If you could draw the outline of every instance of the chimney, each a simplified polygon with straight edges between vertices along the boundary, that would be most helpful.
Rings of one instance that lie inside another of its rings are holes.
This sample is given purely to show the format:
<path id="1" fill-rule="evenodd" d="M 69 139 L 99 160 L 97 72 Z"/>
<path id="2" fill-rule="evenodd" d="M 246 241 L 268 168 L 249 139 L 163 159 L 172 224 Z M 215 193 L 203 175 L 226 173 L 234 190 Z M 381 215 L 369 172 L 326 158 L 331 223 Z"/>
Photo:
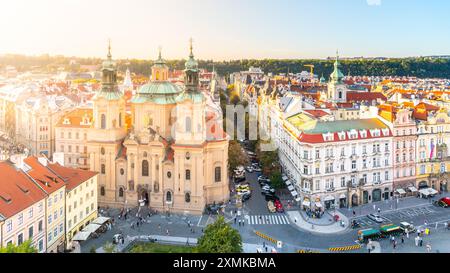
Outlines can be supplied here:
<path id="1" fill-rule="evenodd" d="M 46 158 L 42 156 L 38 157 L 38 160 L 41 165 L 46 166 L 48 165 L 48 161 L 47 158 Z"/>

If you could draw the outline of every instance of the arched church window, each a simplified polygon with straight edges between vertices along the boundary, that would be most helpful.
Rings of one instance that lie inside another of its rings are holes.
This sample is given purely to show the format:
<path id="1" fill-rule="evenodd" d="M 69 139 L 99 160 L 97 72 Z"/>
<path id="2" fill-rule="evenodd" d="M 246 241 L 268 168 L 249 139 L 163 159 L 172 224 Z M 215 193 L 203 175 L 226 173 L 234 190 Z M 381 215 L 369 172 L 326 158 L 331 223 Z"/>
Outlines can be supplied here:
<path id="1" fill-rule="evenodd" d="M 106 118 L 105 114 L 102 114 L 101 117 L 101 129 L 106 129 Z"/>
<path id="2" fill-rule="evenodd" d="M 157 193 L 159 192 L 159 183 L 156 181 L 155 180 L 154 187 L 154 192 Z"/>
<path id="3" fill-rule="evenodd" d="M 106 173 L 106 169 L 105 164 L 101 164 L 101 174 L 105 174 Z"/>
<path id="4" fill-rule="evenodd" d="M 100 191 L 101 196 L 105 196 L 105 187 L 103 186 L 101 186 Z"/>
<path id="5" fill-rule="evenodd" d="M 339 99 L 342 99 L 343 95 L 342 97 L 342 91 L 339 91 L 338 95 Z"/>
<path id="6" fill-rule="evenodd" d="M 149 164 L 147 160 L 143 160 L 142 163 L 142 176 L 149 176 Z"/>
<path id="7" fill-rule="evenodd" d="M 215 182 L 220 182 L 221 180 L 221 167 L 215 167 Z"/>
<path id="8" fill-rule="evenodd" d="M 104 147 L 101 147 L 101 154 L 104 155 L 105 154 L 105 150 Z"/>
<path id="9" fill-rule="evenodd" d="M 120 174 L 123 175 L 124 175 L 124 169 L 122 167 L 120 170 Z"/>
<path id="10" fill-rule="evenodd" d="M 185 172 L 185 178 L 186 180 L 190 180 L 191 178 L 191 171 L 188 169 L 186 169 Z"/>
<path id="11" fill-rule="evenodd" d="M 185 201 L 186 203 L 190 203 L 191 197 L 189 192 L 188 191 L 185 195 Z"/>
<path id="12" fill-rule="evenodd" d="M 191 119 L 190 117 L 186 117 L 185 121 L 186 131 L 188 133 L 192 132 L 191 131 Z"/>
<path id="13" fill-rule="evenodd" d="M 123 187 L 120 187 L 119 190 L 119 197 L 124 197 L 124 191 Z"/>
<path id="14" fill-rule="evenodd" d="M 172 202 L 172 194 L 169 190 L 166 194 L 166 202 Z"/>

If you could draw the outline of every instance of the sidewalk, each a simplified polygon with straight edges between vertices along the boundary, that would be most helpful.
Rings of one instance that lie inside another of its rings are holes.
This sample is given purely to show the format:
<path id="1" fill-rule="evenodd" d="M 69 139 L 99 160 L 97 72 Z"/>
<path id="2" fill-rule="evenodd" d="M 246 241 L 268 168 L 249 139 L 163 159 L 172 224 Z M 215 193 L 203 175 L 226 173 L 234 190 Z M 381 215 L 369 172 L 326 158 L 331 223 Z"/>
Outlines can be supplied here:
<path id="1" fill-rule="evenodd" d="M 370 203 L 351 208 L 343 208 L 339 209 L 340 212 L 349 218 L 353 218 L 353 210 L 356 217 L 363 216 L 372 213 L 376 213 L 379 207 L 381 213 L 389 212 L 398 210 L 427 205 L 432 203 L 431 199 L 427 199 L 415 197 L 404 197 L 406 198 L 384 200 L 379 202 Z M 436 196 L 433 200 L 437 200 L 445 196 L 450 196 L 450 193 L 445 193 Z"/>
<path id="2" fill-rule="evenodd" d="M 349 221 L 347 217 L 338 211 L 335 212 L 341 220 L 337 222 L 320 219 L 305 219 L 303 215 L 298 211 L 288 211 L 286 212 L 290 219 L 291 223 L 295 224 L 298 228 L 314 233 L 330 234 L 343 232 L 347 229 L 349 225 Z M 327 211 L 324 216 L 325 219 L 332 219 L 333 215 Z M 341 226 L 341 221 L 344 221 L 344 227 Z"/>

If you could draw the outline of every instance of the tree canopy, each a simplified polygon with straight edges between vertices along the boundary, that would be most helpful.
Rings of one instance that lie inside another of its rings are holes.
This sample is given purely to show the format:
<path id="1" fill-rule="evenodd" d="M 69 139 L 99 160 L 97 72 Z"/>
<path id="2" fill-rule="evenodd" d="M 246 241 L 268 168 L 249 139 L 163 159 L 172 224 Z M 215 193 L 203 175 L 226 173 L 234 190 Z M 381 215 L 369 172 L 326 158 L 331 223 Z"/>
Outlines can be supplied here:
<path id="1" fill-rule="evenodd" d="M 5 247 L 1 247 L 0 249 L 0 253 L 37 253 L 38 251 L 32 244 L 31 240 L 27 240 L 18 246 L 14 244 L 9 244 Z"/>
<path id="2" fill-rule="evenodd" d="M 203 253 L 242 253 L 242 239 L 238 231 L 225 222 L 224 216 L 219 216 L 217 220 L 213 223 L 207 226 L 205 230 L 203 235 L 198 239 L 198 244 L 197 248 L 198 252 Z"/>

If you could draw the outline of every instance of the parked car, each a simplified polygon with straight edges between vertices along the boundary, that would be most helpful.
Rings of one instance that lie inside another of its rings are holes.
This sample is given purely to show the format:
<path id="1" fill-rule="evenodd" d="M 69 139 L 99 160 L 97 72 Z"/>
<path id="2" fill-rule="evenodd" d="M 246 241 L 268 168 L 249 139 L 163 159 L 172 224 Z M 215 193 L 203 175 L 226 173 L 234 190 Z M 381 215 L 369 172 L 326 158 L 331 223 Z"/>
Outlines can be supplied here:
<path id="1" fill-rule="evenodd" d="M 446 208 L 450 206 L 450 197 L 444 197 L 440 199 L 439 200 L 434 202 L 434 205 Z"/>
<path id="2" fill-rule="evenodd" d="M 272 201 L 279 200 L 279 196 L 278 198 L 277 196 L 272 194 L 267 194 L 269 195 L 265 195 L 265 200 L 268 201 Z"/>
<path id="3" fill-rule="evenodd" d="M 245 175 L 244 177 L 235 177 L 234 180 L 235 183 L 241 183 L 246 181 Z"/>
<path id="4" fill-rule="evenodd" d="M 269 180 L 270 182 L 270 180 L 267 176 L 263 175 L 259 175 L 261 176 L 258 176 L 258 181 L 265 180 Z"/>
<path id="5" fill-rule="evenodd" d="M 414 233 L 416 230 L 416 228 L 411 224 L 407 222 L 401 222 L 399 225 L 402 230 L 406 233 L 408 230 L 408 233 Z"/>
<path id="6" fill-rule="evenodd" d="M 274 190 L 271 186 L 267 185 L 265 185 L 261 187 L 263 189 L 261 190 L 275 192 L 275 188 Z"/>
<path id="7" fill-rule="evenodd" d="M 263 170 L 259 167 L 253 167 L 253 170 L 256 172 L 260 172 Z"/>
<path id="8" fill-rule="evenodd" d="M 245 193 L 247 194 L 243 194 L 241 198 L 243 203 L 244 202 L 245 202 L 250 199 L 251 195 L 251 193 Z"/>
<path id="9" fill-rule="evenodd" d="M 267 205 L 268 207 L 269 212 L 274 213 L 276 212 L 276 208 L 273 202 L 274 201 L 268 201 Z"/>
<path id="10" fill-rule="evenodd" d="M 239 190 L 241 191 L 237 191 L 237 195 L 240 195 L 251 194 L 251 191 L 249 190 Z"/>
<path id="11" fill-rule="evenodd" d="M 383 221 L 383 220 L 380 215 L 376 214 L 370 214 L 366 216 L 368 217 L 368 218 L 378 223 L 382 223 Z"/>
<path id="12" fill-rule="evenodd" d="M 236 191 L 243 190 L 250 190 L 250 186 L 247 184 L 242 184 L 237 186 L 236 187 Z"/>
<path id="13" fill-rule="evenodd" d="M 280 213 L 284 212 L 284 210 L 283 206 L 279 200 L 276 200 L 275 199 L 274 204 L 278 213 L 279 211 Z"/>

